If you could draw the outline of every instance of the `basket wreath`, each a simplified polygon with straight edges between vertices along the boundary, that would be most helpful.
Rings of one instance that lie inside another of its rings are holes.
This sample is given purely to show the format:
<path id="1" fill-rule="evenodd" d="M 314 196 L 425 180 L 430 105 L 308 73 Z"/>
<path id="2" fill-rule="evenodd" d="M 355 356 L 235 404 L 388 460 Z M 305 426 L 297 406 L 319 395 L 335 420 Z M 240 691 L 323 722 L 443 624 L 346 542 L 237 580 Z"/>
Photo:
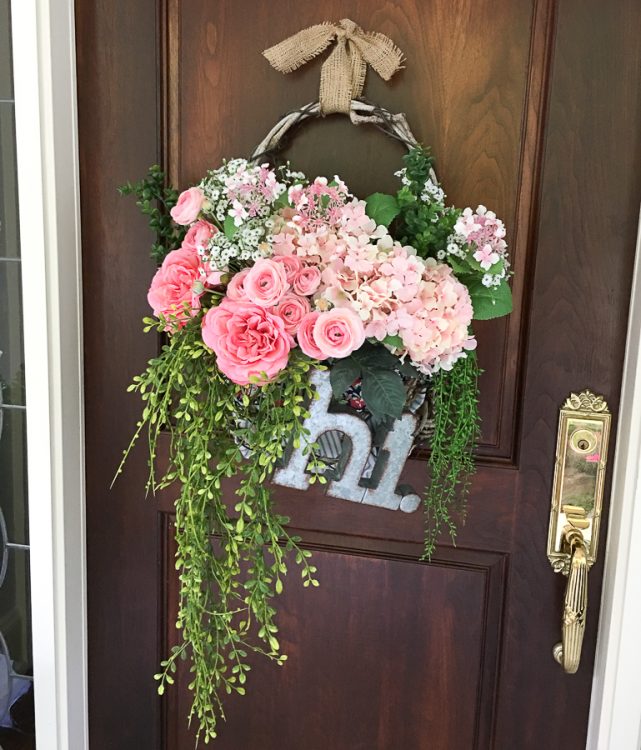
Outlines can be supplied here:
<path id="1" fill-rule="evenodd" d="M 140 393 L 145 408 L 130 447 L 146 430 L 150 453 L 149 491 L 177 485 L 176 512 L 177 568 L 180 580 L 179 639 L 157 675 L 160 694 L 173 682 L 179 658 L 190 662 L 191 713 L 205 742 L 215 737 L 226 693 L 244 693 L 253 651 L 282 664 L 274 604 L 292 559 L 301 567 L 303 586 L 319 586 L 311 556 L 286 530 L 287 520 L 274 510 L 269 481 L 293 445 L 307 454 L 309 481 L 324 484 L 337 470 L 321 441 L 311 442 L 305 422 L 315 391 L 309 378 L 315 370 L 328 368 L 335 402 L 368 422 L 376 436 L 374 446 L 409 407 L 419 413 L 416 441 L 427 439 L 429 454 L 425 493 L 425 556 L 429 559 L 441 529 L 455 536 L 455 511 L 461 511 L 474 465 L 472 453 L 479 430 L 476 345 L 472 321 L 508 314 L 512 307 L 504 223 L 483 206 L 461 210 L 447 205 L 428 151 L 416 142 L 403 115 L 395 115 L 361 100 L 350 101 L 352 121 L 371 123 L 407 146 L 396 195 L 374 194 L 362 200 L 337 176 L 308 177 L 276 159 L 285 137 L 300 122 L 323 113 L 317 103 L 284 116 L 249 159 L 230 159 L 180 194 L 165 185 L 163 173 L 155 166 L 143 181 L 120 189 L 135 194 L 157 237 L 151 253 L 159 265 L 147 295 L 154 317 L 145 319 L 145 330 L 161 332 L 166 338 L 160 353 L 129 388 Z M 153 469 L 160 432 L 169 432 L 170 452 L 160 477 Z M 225 479 L 238 477 L 233 499 L 222 493 Z"/>

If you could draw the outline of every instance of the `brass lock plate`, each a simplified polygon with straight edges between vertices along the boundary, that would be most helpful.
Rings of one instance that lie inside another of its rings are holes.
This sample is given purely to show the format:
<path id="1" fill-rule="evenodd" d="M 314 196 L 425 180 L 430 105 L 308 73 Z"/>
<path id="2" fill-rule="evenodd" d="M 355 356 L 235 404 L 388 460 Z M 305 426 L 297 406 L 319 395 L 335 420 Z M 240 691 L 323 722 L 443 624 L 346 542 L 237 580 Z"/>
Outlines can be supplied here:
<path id="1" fill-rule="evenodd" d="M 586 546 L 588 567 L 594 563 L 597 552 L 611 416 L 604 398 L 587 390 L 579 394 L 571 394 L 560 411 L 547 555 L 554 570 L 567 574 L 570 565 L 571 553 L 565 541 L 567 528 L 574 528 L 581 531 Z"/>

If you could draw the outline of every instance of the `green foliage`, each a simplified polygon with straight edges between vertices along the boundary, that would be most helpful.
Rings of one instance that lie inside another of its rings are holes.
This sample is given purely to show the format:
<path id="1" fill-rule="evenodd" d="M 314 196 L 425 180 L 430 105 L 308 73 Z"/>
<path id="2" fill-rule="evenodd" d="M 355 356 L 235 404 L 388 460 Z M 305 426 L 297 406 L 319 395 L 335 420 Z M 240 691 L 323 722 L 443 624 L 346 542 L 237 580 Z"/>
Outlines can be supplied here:
<path id="1" fill-rule="evenodd" d="M 330 379 L 335 398 L 341 399 L 346 388 L 360 378 L 362 395 L 367 405 L 367 409 L 376 420 L 383 420 L 387 417 L 401 418 L 407 396 L 407 392 L 402 376 L 418 377 L 418 371 L 410 365 L 402 363 L 388 349 L 377 343 L 366 342 L 363 346 L 346 358 L 334 361 L 330 374 Z"/>
<path id="2" fill-rule="evenodd" d="M 478 365 L 475 353 L 468 353 L 467 357 L 457 361 L 451 371 L 441 371 L 433 376 L 432 393 L 434 420 L 434 433 L 431 441 L 429 462 L 430 476 L 424 499 L 426 521 L 424 557 L 428 559 L 433 555 L 438 534 L 446 528 L 454 541 L 456 534 L 456 524 L 453 515 L 456 511 L 463 511 L 469 490 L 471 477 L 475 471 L 473 452 L 480 430 L 480 419 L 478 409 Z"/>
<path id="3" fill-rule="evenodd" d="M 369 196 L 366 200 L 366 214 L 375 221 L 377 225 L 382 225 L 387 227 L 398 214 L 400 210 L 398 203 L 395 197 L 391 195 L 380 193 L 376 193 Z"/>
<path id="4" fill-rule="evenodd" d="M 155 165 L 150 168 L 146 177 L 137 183 L 128 182 L 124 185 L 118 188 L 120 195 L 135 195 L 138 199 L 136 204 L 144 215 L 148 216 L 150 229 L 156 234 L 156 240 L 152 245 L 151 256 L 159 265 L 170 251 L 180 246 L 186 232 L 186 228 L 175 224 L 168 213 L 176 205 L 178 193 L 174 188 L 165 186 L 165 175 L 159 166 Z"/>
<path id="5" fill-rule="evenodd" d="M 238 231 L 238 227 L 236 225 L 232 216 L 228 215 L 225 218 L 223 226 L 224 234 L 228 239 L 232 240 Z"/>
<path id="6" fill-rule="evenodd" d="M 302 445 L 316 468 L 323 465 L 314 455 L 303 426 L 309 402 L 315 395 L 309 380 L 310 369 L 319 365 L 295 350 L 286 371 L 278 379 L 259 388 L 235 386 L 217 370 L 214 357 L 202 341 L 198 316 L 170 340 L 129 388 L 142 396 L 144 411 L 122 463 L 141 434 L 146 431 L 150 457 L 149 491 L 177 486 L 176 511 L 176 567 L 179 573 L 180 597 L 177 627 L 182 637 L 156 675 L 160 695 L 174 680 L 179 658 L 189 661 L 193 699 L 190 717 L 199 725 L 199 736 L 206 742 L 216 737 L 217 722 L 224 717 L 223 698 L 230 693 L 243 694 L 250 670 L 249 653 L 259 653 L 281 665 L 287 657 L 280 652 L 273 600 L 283 589 L 283 581 L 292 557 L 300 567 L 304 586 L 317 586 L 316 569 L 310 562 L 310 552 L 299 548 L 297 538 L 289 536 L 284 527 L 289 520 L 275 513 L 268 482 L 289 440 Z M 156 477 L 154 465 L 161 431 L 169 431 L 169 458 L 161 477 Z M 163 330 L 168 321 L 146 320 L 146 330 Z M 240 476 L 234 499 L 229 484 L 223 493 L 225 479 Z M 244 459 L 241 447 L 250 453 Z"/>
<path id="7" fill-rule="evenodd" d="M 344 392 L 361 376 L 361 365 L 352 357 L 348 357 L 336 361 L 330 371 L 330 381 L 332 388 L 334 398 L 338 400 L 342 399 Z"/>
<path id="8" fill-rule="evenodd" d="M 416 248 L 421 257 L 436 257 L 438 251 L 446 247 L 448 239 L 461 212 L 453 207 L 445 207 L 442 201 L 433 199 L 428 201 L 422 199 L 426 182 L 432 174 L 433 159 L 428 149 L 417 147 L 404 156 L 406 184 L 397 192 L 397 201 L 399 208 L 399 216 L 397 236 L 403 244 L 409 244 Z"/>
<path id="9" fill-rule="evenodd" d="M 512 311 L 512 295 L 510 287 L 505 280 L 501 281 L 499 285 L 495 287 L 485 287 L 478 278 L 469 281 L 468 286 L 474 312 L 474 319 L 479 320 L 486 320 L 506 315 Z"/>

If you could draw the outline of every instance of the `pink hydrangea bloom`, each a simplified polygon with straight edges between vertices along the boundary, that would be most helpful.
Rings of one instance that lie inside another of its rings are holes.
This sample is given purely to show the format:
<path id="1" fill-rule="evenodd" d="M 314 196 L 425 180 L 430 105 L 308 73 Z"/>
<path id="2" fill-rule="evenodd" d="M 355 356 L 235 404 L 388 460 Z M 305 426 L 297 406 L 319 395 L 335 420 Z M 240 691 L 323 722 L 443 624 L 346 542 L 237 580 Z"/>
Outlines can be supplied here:
<path id="1" fill-rule="evenodd" d="M 400 336 L 404 347 L 400 354 L 406 352 L 419 369 L 429 374 L 440 368 L 449 369 L 456 360 L 477 344 L 469 332 L 473 311 L 467 288 L 454 277 L 450 267 L 430 259 L 426 261 L 416 256 L 413 248 L 402 246 L 385 237 L 372 247 L 374 251 L 367 271 L 360 270 L 362 247 L 358 244 L 350 244 L 344 258 L 332 261 L 323 272 L 323 286 L 319 297 L 340 309 L 349 309 L 356 313 L 364 325 L 365 336 L 383 341 L 389 336 Z M 356 262 L 351 255 L 352 251 L 356 256 Z"/>
<path id="2" fill-rule="evenodd" d="M 505 240 L 506 231 L 503 222 L 497 218 L 495 213 L 487 210 L 485 206 L 479 205 L 474 213 L 469 207 L 464 210 L 454 226 L 455 235 L 468 244 L 475 246 L 474 256 L 485 271 L 504 257 L 507 250 L 507 244 Z"/>

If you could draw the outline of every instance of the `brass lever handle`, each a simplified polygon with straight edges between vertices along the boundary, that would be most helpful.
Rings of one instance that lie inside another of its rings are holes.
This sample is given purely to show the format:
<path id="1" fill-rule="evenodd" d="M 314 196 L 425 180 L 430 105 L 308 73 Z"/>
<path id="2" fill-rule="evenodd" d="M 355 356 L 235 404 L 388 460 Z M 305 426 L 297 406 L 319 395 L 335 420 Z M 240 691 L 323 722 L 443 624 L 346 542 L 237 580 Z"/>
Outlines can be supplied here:
<path id="1" fill-rule="evenodd" d="M 562 621 L 562 642 L 557 644 L 553 650 L 554 658 L 563 668 L 566 673 L 572 674 L 578 671 L 585 628 L 588 599 L 588 559 L 586 546 L 582 531 L 569 524 L 563 530 L 564 543 L 569 549 L 571 557 L 564 603 L 564 609 Z"/>

